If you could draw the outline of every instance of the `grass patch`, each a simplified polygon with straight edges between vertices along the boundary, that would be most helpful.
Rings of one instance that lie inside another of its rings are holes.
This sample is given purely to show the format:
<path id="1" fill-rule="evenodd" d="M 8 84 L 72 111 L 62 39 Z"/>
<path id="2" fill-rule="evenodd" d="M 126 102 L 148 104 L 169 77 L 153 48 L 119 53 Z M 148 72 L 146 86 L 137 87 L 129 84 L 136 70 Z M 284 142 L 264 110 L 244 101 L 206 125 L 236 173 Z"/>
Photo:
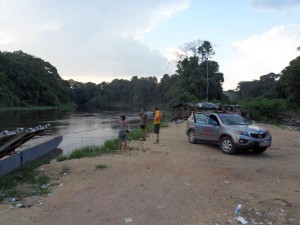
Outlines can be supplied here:
<path id="1" fill-rule="evenodd" d="M 142 137 L 142 133 L 141 129 L 134 129 L 130 131 L 127 136 L 129 141 L 136 140 L 140 139 Z"/>
<path id="2" fill-rule="evenodd" d="M 59 155 L 56 159 L 58 162 L 63 161 L 68 159 L 69 158 L 65 155 Z"/>
<path id="3" fill-rule="evenodd" d="M 60 173 L 61 175 L 65 175 L 70 173 L 70 166 L 64 165 L 63 164 L 62 171 Z"/>
<path id="4" fill-rule="evenodd" d="M 90 157 L 95 155 L 93 154 L 97 151 L 97 147 L 95 146 L 86 146 L 80 149 L 77 149 L 70 153 L 69 155 L 69 159 L 77 159 L 85 157 Z"/>
<path id="5" fill-rule="evenodd" d="M 6 198 L 10 198 L 23 197 L 37 195 L 42 195 L 46 194 L 50 192 L 47 185 L 51 179 L 40 171 L 36 170 L 36 167 L 40 166 L 40 164 L 28 164 L 21 167 L 17 172 L 5 175 L 0 177 L 0 202 Z"/>
<path id="6" fill-rule="evenodd" d="M 102 169 L 107 168 L 107 165 L 102 164 L 98 164 L 97 166 L 96 164 L 96 169 Z"/>
<path id="7" fill-rule="evenodd" d="M 100 147 L 100 152 L 103 153 L 110 153 L 114 152 L 117 148 L 118 149 L 119 142 L 118 139 L 114 139 L 112 140 L 108 140 L 104 142 L 104 145 Z"/>
<path id="8" fill-rule="evenodd" d="M 89 146 L 85 146 L 81 148 L 77 149 L 76 149 L 69 154 L 67 155 L 62 155 L 57 158 L 57 161 L 62 161 L 72 159 L 77 159 L 87 157 L 93 157 L 98 156 L 109 153 L 113 153 L 118 149 L 118 145 L 119 143 L 117 139 L 113 139 L 113 140 L 106 140 L 102 146 L 95 146 L 93 145 Z"/>

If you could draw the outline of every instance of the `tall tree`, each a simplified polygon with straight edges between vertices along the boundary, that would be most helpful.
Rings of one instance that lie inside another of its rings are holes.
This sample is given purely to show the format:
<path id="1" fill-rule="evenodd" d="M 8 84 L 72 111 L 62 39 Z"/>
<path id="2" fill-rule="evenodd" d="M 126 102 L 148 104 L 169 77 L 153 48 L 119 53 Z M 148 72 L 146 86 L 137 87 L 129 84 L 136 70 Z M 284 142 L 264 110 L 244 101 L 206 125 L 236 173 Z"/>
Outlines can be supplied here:
<path id="1" fill-rule="evenodd" d="M 247 81 L 243 81 L 239 82 L 237 90 L 238 94 L 241 99 L 246 98 L 250 98 L 263 97 L 271 99 L 277 97 L 276 87 L 276 83 L 278 80 L 280 76 L 279 74 L 271 73 L 267 74 L 260 77 L 260 80 Z"/>
<path id="2" fill-rule="evenodd" d="M 202 45 L 198 47 L 198 54 L 200 54 L 201 58 L 201 62 L 205 61 L 206 60 L 207 60 L 212 57 L 215 53 L 211 44 L 209 41 L 203 41 Z"/>
<path id="3" fill-rule="evenodd" d="M 223 91 L 222 84 L 224 81 L 223 74 L 219 72 L 219 66 L 217 62 L 209 60 L 215 53 L 210 42 L 198 40 L 198 41 L 191 42 L 184 45 L 181 49 L 183 49 L 185 53 L 185 57 L 178 60 L 177 65 L 178 83 L 180 87 L 181 91 L 182 98 L 178 96 L 179 99 L 185 99 L 190 98 L 190 101 L 201 100 L 207 99 L 208 95 L 210 100 L 215 99 L 221 100 L 224 97 L 222 93 Z M 208 90 L 208 85 L 210 87 Z"/>
<path id="4" fill-rule="evenodd" d="M 277 87 L 277 90 L 279 97 L 284 98 L 288 100 L 290 104 L 297 108 L 298 107 L 300 106 L 300 56 L 290 62 L 289 66 L 286 67 L 282 72 L 281 78 L 279 79 Z"/>

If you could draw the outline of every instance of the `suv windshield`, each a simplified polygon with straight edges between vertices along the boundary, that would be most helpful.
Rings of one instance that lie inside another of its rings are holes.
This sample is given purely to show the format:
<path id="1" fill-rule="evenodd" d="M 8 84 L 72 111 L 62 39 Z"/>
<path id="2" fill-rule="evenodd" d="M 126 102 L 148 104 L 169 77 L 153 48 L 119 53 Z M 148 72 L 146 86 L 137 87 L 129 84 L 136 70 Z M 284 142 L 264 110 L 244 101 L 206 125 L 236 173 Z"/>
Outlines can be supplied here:
<path id="1" fill-rule="evenodd" d="M 250 123 L 243 117 L 237 114 L 227 115 L 228 114 L 224 115 L 226 114 L 222 115 L 219 115 L 220 118 L 223 124 L 228 125 L 249 125 Z"/>

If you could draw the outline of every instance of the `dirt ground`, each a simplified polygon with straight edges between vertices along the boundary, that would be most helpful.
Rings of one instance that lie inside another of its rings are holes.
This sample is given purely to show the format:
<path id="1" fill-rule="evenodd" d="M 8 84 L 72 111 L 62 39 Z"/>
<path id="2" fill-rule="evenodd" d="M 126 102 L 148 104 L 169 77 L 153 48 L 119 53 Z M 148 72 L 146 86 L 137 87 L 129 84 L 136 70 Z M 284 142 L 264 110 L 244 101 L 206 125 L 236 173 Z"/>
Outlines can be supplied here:
<path id="1" fill-rule="evenodd" d="M 0 225 L 38 225 L 42 224 L 69 225 L 120 225 L 124 224 L 135 225 L 216 225 L 245 223 L 252 224 L 300 224 L 300 132 L 267 125 L 273 136 L 272 146 L 264 154 L 242 153 L 232 156 L 223 154 L 216 145 L 204 144 L 190 144 L 185 135 L 185 122 L 181 123 L 171 123 L 168 128 L 161 129 L 161 144 L 157 145 L 153 144 L 154 137 L 152 133 L 146 142 L 136 141 L 129 142 L 130 151 L 123 155 L 114 154 L 99 157 L 65 161 L 42 166 L 41 170 L 52 177 L 51 188 L 53 193 L 46 196 L 23 199 L 26 208 L 11 207 L 9 203 L 0 203 Z M 236 206 L 241 204 L 241 208 L 235 216 Z M 99 169 L 103 165 L 108 167 Z"/>

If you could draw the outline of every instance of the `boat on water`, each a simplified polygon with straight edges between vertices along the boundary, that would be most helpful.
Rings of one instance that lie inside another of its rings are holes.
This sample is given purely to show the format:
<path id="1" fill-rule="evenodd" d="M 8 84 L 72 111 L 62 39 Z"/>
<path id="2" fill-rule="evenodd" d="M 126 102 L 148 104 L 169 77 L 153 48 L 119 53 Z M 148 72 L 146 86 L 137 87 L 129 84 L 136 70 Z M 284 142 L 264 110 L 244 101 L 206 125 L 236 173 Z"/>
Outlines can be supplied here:
<path id="1" fill-rule="evenodd" d="M 54 137 L 55 136 L 49 137 L 41 136 L 41 133 L 46 129 L 50 127 L 50 123 L 45 125 L 39 125 L 35 127 L 31 128 L 19 128 L 10 131 L 6 130 L 0 132 L 0 175 L 3 175 L 14 170 L 27 163 L 34 160 L 39 158 L 57 148 L 57 146 L 62 142 L 62 136 Z"/>
<path id="2" fill-rule="evenodd" d="M 40 125 L 34 128 L 16 128 L 18 129 L 12 131 L 8 131 L 6 130 L 1 132 L 0 139 L 0 159 L 9 154 L 10 154 L 23 144 L 33 138 L 39 134 L 44 130 L 50 127 L 50 123 L 45 125 Z"/>

